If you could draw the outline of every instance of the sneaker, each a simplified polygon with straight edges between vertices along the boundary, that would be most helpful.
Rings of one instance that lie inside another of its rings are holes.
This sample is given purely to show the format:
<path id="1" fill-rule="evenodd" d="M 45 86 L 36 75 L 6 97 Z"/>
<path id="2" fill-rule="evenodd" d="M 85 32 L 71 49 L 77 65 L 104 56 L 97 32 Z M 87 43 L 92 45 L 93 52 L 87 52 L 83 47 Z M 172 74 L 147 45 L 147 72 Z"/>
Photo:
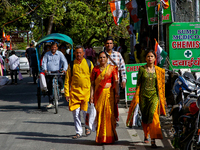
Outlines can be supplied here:
<path id="1" fill-rule="evenodd" d="M 53 106 L 53 104 L 50 104 L 45 107 L 47 108 L 52 108 Z"/>
<path id="2" fill-rule="evenodd" d="M 63 88 L 60 90 L 63 95 L 64 92 L 64 88 Z"/>

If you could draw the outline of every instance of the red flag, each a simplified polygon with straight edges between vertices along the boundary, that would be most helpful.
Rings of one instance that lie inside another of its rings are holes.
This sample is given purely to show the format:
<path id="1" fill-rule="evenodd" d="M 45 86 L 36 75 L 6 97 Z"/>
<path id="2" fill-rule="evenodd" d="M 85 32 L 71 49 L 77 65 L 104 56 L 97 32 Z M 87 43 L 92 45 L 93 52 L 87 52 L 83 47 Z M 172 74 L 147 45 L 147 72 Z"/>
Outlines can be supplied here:
<path id="1" fill-rule="evenodd" d="M 132 0 L 132 1 L 127 3 L 126 6 L 131 16 L 131 17 L 134 22 L 135 23 L 139 21 L 138 17 L 137 16 L 137 4 L 136 0 Z"/>

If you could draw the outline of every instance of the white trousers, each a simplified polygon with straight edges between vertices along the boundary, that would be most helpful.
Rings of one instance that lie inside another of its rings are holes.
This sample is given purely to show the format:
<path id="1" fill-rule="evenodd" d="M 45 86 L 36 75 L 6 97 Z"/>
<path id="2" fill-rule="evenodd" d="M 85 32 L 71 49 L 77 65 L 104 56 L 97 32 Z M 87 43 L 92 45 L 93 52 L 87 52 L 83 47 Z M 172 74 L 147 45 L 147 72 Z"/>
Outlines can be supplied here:
<path id="1" fill-rule="evenodd" d="M 82 136 L 83 131 L 81 123 L 81 111 L 82 111 L 84 120 L 85 123 L 86 113 L 86 111 L 84 111 L 79 108 L 81 107 L 77 108 L 76 110 L 72 111 L 73 116 L 74 120 L 74 122 L 76 133 L 80 134 Z"/>

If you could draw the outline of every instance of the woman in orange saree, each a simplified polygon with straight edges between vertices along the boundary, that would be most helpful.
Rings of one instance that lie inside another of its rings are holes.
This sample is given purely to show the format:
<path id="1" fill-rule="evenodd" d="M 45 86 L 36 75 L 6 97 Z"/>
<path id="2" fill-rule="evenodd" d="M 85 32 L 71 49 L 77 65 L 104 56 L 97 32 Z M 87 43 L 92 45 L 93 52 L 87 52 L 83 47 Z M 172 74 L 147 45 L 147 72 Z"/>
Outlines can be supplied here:
<path id="1" fill-rule="evenodd" d="M 140 108 L 142 115 L 142 125 L 144 133 L 144 142 L 148 144 L 148 137 L 150 134 L 151 140 L 151 145 L 152 149 L 157 147 L 155 141 L 155 139 L 161 139 L 163 138 L 160 124 L 159 115 L 160 114 L 166 115 L 165 108 L 165 70 L 161 68 L 154 65 L 156 58 L 155 51 L 151 50 L 146 53 L 146 58 L 147 64 L 143 66 L 140 67 L 139 70 L 137 82 L 137 89 L 134 97 L 131 103 L 129 110 L 127 119 L 126 124 L 128 127 L 132 127 L 134 111 L 138 103 L 139 103 Z"/>
<path id="2" fill-rule="evenodd" d="M 110 65 L 107 64 L 108 58 L 107 54 L 103 52 L 101 52 L 100 51 L 98 60 L 99 58 L 100 65 L 97 66 L 93 69 L 91 77 L 91 94 L 90 103 L 94 103 L 96 110 L 97 127 L 96 134 L 96 140 L 94 140 L 98 143 L 113 143 L 118 140 L 118 138 L 116 130 L 116 121 L 114 111 L 114 103 L 118 103 L 119 99 L 118 90 L 118 76 L 117 67 Z"/>

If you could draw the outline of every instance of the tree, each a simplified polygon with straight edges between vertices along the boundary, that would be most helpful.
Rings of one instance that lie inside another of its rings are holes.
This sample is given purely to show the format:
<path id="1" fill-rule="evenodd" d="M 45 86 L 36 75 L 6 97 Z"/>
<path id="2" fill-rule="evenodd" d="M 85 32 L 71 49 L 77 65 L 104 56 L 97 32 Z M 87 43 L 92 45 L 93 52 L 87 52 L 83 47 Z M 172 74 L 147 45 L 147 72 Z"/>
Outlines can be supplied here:
<path id="1" fill-rule="evenodd" d="M 44 21 L 43 26 L 44 35 L 49 34 L 52 32 L 56 32 L 63 33 L 71 37 L 74 43 L 74 45 L 79 44 L 84 45 L 102 45 L 105 37 L 108 35 L 112 35 L 116 40 L 121 37 L 128 38 L 128 32 L 126 31 L 126 27 L 128 23 L 128 18 L 125 18 L 123 22 L 119 26 L 115 26 L 108 2 L 111 0 L 47 0 L 43 0 L 39 1 L 31 0 L 28 1 L 24 0 L 9 0 L 10 3 L 8 5 L 5 0 L 0 3 L 4 5 L 0 5 L 0 15 L 2 19 L 0 21 L 0 26 L 12 20 L 19 18 L 19 19 L 11 23 L 4 26 L 6 31 L 18 29 L 19 30 L 28 30 L 30 29 L 29 25 L 32 19 L 35 23 L 35 27 L 33 28 L 34 38 L 36 41 L 40 39 L 42 34 L 41 29 L 41 17 Z"/>

